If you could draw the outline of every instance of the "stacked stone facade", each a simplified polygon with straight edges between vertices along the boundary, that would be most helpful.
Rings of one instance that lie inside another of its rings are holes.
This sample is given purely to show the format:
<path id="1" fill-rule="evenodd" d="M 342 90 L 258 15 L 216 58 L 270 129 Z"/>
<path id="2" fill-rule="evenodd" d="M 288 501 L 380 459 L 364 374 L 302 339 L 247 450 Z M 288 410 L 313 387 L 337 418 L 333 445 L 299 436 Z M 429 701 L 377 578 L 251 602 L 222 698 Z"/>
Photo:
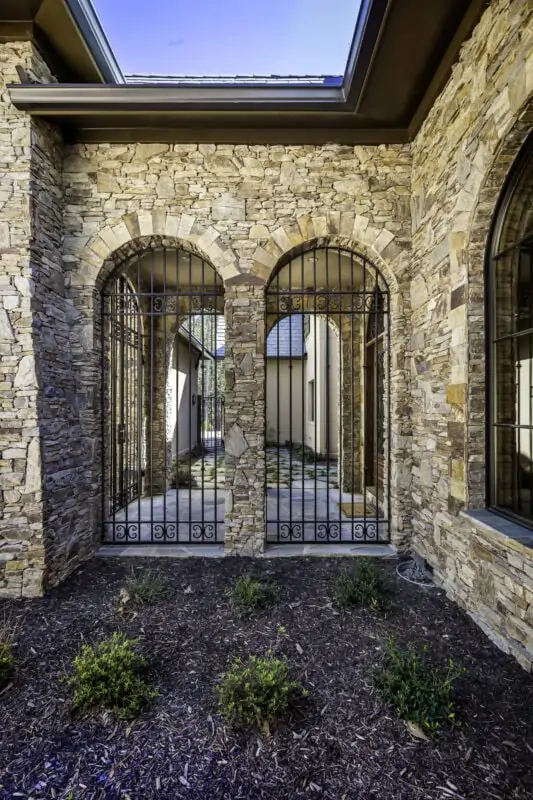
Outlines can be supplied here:
<path id="1" fill-rule="evenodd" d="M 533 663 L 533 555 L 460 515 L 485 503 L 484 252 L 497 199 L 516 153 L 532 126 L 533 68 L 533 10 L 527 0 L 493 0 L 462 51 L 447 83 L 412 144 L 356 147 L 153 143 L 64 145 L 58 131 L 13 109 L 4 86 L 1 98 L 0 274 L 1 460 L 0 594 L 34 594 L 59 581 L 96 547 L 101 531 L 101 367 L 100 292 L 106 278 L 124 257 L 161 244 L 187 247 L 213 265 L 223 282 L 226 322 L 226 546 L 229 553 L 260 554 L 264 544 L 265 291 L 277 265 L 313 246 L 342 246 L 361 254 L 379 269 L 390 293 L 390 428 L 388 434 L 393 541 L 401 549 L 415 548 L 429 560 L 445 589 L 525 665 Z M 31 44 L 0 45 L 3 80 L 16 81 L 17 63 L 37 75 L 46 68 Z"/>
<path id="2" fill-rule="evenodd" d="M 486 460 L 485 445 L 485 355 L 484 276 L 485 252 L 497 201 L 512 163 L 533 124 L 533 6 L 520 0 L 497 0 L 490 4 L 469 41 L 465 43 L 448 83 L 434 105 L 412 145 L 412 227 L 411 332 L 412 362 L 411 401 L 413 477 L 412 508 L 413 546 L 433 564 L 439 581 L 478 621 L 484 618 L 496 637 L 527 666 L 533 661 L 533 551 L 525 548 L 517 558 L 513 542 L 479 528 L 459 516 L 463 510 L 481 508 L 485 503 Z"/>

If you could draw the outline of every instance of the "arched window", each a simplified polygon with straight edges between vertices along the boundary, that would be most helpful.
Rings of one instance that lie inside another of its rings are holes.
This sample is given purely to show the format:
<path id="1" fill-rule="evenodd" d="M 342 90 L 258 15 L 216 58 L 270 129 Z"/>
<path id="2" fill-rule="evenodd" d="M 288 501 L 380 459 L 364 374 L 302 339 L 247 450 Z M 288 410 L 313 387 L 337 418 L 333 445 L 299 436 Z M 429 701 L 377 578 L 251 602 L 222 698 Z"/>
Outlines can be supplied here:
<path id="1" fill-rule="evenodd" d="M 498 205 L 489 247 L 487 309 L 490 378 L 488 399 L 489 419 L 488 431 L 489 445 L 488 493 L 489 505 L 495 510 L 533 527 L 533 133 L 516 159 Z"/>

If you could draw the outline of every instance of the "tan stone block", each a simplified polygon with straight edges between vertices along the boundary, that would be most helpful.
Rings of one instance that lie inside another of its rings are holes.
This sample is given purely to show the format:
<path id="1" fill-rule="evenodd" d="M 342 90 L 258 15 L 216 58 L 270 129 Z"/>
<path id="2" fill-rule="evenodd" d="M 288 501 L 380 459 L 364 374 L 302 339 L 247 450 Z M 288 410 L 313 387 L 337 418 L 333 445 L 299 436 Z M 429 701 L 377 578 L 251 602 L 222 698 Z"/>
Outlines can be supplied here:
<path id="1" fill-rule="evenodd" d="M 450 466 L 450 476 L 454 479 L 461 481 L 464 481 L 465 475 L 465 465 L 463 460 L 455 459 L 451 459 Z"/>
<path id="2" fill-rule="evenodd" d="M 5 563 L 5 568 L 6 572 L 23 572 L 28 566 L 28 561 L 24 560 L 10 560 Z"/>
<path id="3" fill-rule="evenodd" d="M 388 230 L 384 229 L 379 233 L 376 239 L 373 246 L 376 251 L 381 254 L 389 244 L 394 238 L 394 234 Z"/>
<path id="4" fill-rule="evenodd" d="M 152 236 L 154 232 L 153 229 L 153 219 L 151 213 L 143 213 L 138 215 L 138 222 L 139 226 L 140 236 Z"/>
<path id="5" fill-rule="evenodd" d="M 186 238 L 190 236 L 191 232 L 196 221 L 196 217 L 194 216 L 183 213 L 180 218 L 178 228 L 178 237 L 182 237 Z"/>
<path id="6" fill-rule="evenodd" d="M 466 401 L 467 384 L 451 384 L 446 387 L 446 402 L 451 405 L 464 405 Z"/>
<path id="7" fill-rule="evenodd" d="M 272 238 L 275 242 L 282 252 L 287 252 L 292 249 L 293 246 L 289 237 L 284 227 L 278 227 L 272 234 Z"/>
<path id="8" fill-rule="evenodd" d="M 317 237 L 328 236 L 328 231 L 327 216 L 312 216 L 312 222 L 316 238 Z"/>
<path id="9" fill-rule="evenodd" d="M 268 238 L 269 234 L 268 228 L 264 225 L 252 225 L 249 232 L 249 239 L 264 239 Z"/>

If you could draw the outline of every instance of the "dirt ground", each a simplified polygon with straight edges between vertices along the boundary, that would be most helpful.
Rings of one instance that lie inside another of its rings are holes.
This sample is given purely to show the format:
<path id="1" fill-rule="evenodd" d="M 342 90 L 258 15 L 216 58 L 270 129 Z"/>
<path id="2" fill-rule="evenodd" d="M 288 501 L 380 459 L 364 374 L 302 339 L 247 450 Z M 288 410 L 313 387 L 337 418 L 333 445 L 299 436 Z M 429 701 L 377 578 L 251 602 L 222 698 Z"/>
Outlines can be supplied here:
<path id="1" fill-rule="evenodd" d="M 381 562 L 392 596 L 386 616 L 363 610 L 339 613 L 331 602 L 334 581 L 346 558 L 303 558 L 250 561 L 243 559 L 99 559 L 84 564 L 64 585 L 38 600 L 0 601 L 0 613 L 18 619 L 15 679 L 0 695 L 0 797 L 73 800 L 148 800 L 155 798 L 210 800 L 323 798 L 329 800 L 385 800 L 456 798 L 524 799 L 533 797 L 533 680 L 514 661 L 496 649 L 466 615 L 437 590 L 410 585 L 396 576 L 393 562 Z M 371 674 L 382 658 L 384 640 L 391 631 L 401 644 L 427 645 L 430 659 L 444 667 L 449 657 L 468 671 L 458 684 L 458 727 L 442 729 L 433 743 L 415 739 L 374 692 Z M 69 690 L 64 681 L 83 642 L 96 643 L 116 630 L 141 639 L 141 647 L 150 659 L 150 678 L 160 693 L 153 704 L 138 720 L 117 722 L 103 713 L 82 717 L 71 715 Z M 217 712 L 215 684 L 235 655 L 262 654 L 271 648 L 288 656 L 292 673 L 310 692 L 293 717 L 265 738 L 256 733 L 232 733 Z M 280 589 L 279 602 L 245 619 L 238 617 L 224 594 L 243 570 L 273 581 Z M 132 570 L 153 569 L 164 577 L 167 586 L 161 600 L 126 617 L 117 613 L 117 599 Z"/>

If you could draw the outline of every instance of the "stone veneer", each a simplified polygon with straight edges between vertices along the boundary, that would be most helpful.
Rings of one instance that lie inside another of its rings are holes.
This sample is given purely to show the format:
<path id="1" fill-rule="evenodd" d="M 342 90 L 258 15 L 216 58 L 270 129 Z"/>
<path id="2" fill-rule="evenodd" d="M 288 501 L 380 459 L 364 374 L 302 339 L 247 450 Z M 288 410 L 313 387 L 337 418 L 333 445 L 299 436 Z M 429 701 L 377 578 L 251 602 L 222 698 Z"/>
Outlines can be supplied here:
<path id="1" fill-rule="evenodd" d="M 447 83 L 411 146 L 259 146 L 200 144 L 94 144 L 63 146 L 57 131 L 14 110 L 4 87 L 1 99 L 0 157 L 3 173 L 0 214 L 0 320 L 2 459 L 0 466 L 3 516 L 0 531 L 0 594 L 33 594 L 60 580 L 91 552 L 100 536 L 100 290 L 106 277 L 125 255 L 161 244 L 187 246 L 213 264 L 225 284 L 226 344 L 226 545 L 229 552 L 261 553 L 264 541 L 264 287 L 278 264 L 312 246 L 341 245 L 363 254 L 381 270 L 391 293 L 391 497 L 394 544 L 415 548 L 430 561 L 441 584 L 525 666 L 533 664 L 533 551 L 521 550 L 459 513 L 484 503 L 484 333 L 483 278 L 484 249 L 497 197 L 511 163 L 531 124 L 529 103 L 533 94 L 533 8 L 523 0 L 493 0 L 461 53 Z M 38 74 L 45 67 L 31 44 L 0 45 L 3 80 L 16 80 L 16 63 Z"/>
<path id="2" fill-rule="evenodd" d="M 434 105 L 412 145 L 413 164 L 412 177 L 413 275 L 411 283 L 411 377 L 413 486 L 412 495 L 413 545 L 434 567 L 438 582 L 479 622 L 483 619 L 500 645 L 514 654 L 529 669 L 533 663 L 533 550 L 525 547 L 516 555 L 516 543 L 460 517 L 461 510 L 480 508 L 485 502 L 485 384 L 484 273 L 485 250 L 495 206 L 510 167 L 533 122 L 533 5 L 519 0 L 493 0 L 462 50 L 448 83 Z"/>

